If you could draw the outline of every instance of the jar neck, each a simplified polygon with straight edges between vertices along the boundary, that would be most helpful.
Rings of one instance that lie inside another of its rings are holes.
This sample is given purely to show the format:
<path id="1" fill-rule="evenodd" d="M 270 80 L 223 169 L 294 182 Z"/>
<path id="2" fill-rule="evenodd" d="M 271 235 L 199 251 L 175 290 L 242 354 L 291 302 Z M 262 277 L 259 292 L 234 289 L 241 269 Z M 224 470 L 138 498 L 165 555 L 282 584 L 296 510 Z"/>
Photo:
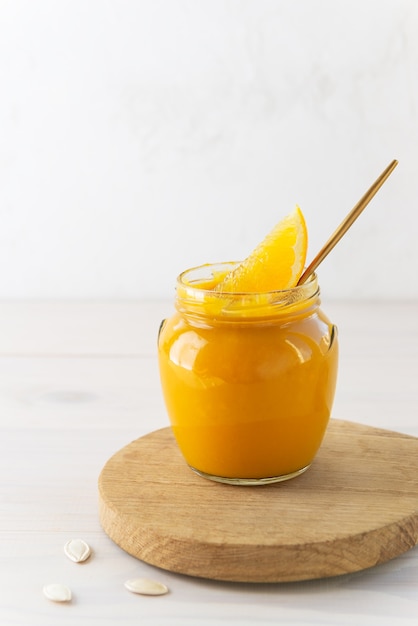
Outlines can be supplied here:
<path id="1" fill-rule="evenodd" d="M 287 290 L 255 293 L 222 293 L 213 288 L 216 283 L 216 277 L 228 271 L 229 265 L 233 268 L 236 264 L 223 264 L 205 265 L 187 270 L 180 275 L 177 280 L 175 305 L 178 311 L 189 319 L 204 323 L 209 321 L 221 323 L 231 322 L 250 323 L 265 323 L 273 321 L 285 322 L 293 318 L 304 317 L 312 313 L 320 304 L 319 296 L 320 292 L 316 275 L 314 274 L 303 284 Z"/>

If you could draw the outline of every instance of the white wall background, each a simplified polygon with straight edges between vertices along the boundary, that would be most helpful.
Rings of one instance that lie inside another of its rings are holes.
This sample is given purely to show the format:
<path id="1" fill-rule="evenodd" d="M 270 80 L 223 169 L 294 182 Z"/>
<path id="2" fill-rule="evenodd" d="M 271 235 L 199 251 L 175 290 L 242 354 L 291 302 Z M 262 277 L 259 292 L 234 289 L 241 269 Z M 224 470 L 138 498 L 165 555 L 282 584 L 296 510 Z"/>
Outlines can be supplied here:
<path id="1" fill-rule="evenodd" d="M 311 258 L 375 178 L 394 157 L 400 164 L 363 215 L 320 268 L 320 282 L 327 297 L 418 297 L 418 208 L 418 1 L 407 0 L 0 0 L 0 297 L 125 298 L 171 296 L 176 274 L 197 263 L 243 258 L 284 214 L 300 203 L 308 221 Z"/>

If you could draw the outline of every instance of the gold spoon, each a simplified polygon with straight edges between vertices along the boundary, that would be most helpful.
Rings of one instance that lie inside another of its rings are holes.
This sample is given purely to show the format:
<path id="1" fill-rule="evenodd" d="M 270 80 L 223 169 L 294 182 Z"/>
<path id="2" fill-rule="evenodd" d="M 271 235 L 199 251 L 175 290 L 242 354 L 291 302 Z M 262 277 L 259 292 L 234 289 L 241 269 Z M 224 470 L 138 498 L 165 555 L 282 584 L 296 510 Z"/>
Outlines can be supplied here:
<path id="1" fill-rule="evenodd" d="M 323 247 L 302 274 L 297 284 L 303 284 L 312 274 L 351 226 L 363 210 L 368 204 L 398 164 L 398 160 L 393 160 L 381 174 L 363 196 L 338 227 Z"/>

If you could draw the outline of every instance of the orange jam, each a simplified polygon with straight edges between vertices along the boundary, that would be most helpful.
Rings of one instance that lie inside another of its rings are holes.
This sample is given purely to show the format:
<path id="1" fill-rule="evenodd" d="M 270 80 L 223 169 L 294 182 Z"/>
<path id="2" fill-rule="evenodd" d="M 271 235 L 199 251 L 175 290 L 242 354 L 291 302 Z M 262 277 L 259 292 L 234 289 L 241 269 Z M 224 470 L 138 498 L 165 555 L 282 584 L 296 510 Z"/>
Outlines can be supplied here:
<path id="1" fill-rule="evenodd" d="M 218 481 L 241 484 L 260 484 L 282 480 L 296 476 L 308 468 L 320 446 L 329 420 L 336 385 L 338 350 L 336 329 L 320 309 L 318 281 L 315 275 L 306 283 L 288 290 L 265 293 L 225 294 L 212 290 L 215 284 L 234 264 L 205 265 L 180 274 L 177 282 L 176 313 L 163 323 L 159 337 L 159 364 L 163 394 L 174 435 L 186 462 L 200 474 Z"/>

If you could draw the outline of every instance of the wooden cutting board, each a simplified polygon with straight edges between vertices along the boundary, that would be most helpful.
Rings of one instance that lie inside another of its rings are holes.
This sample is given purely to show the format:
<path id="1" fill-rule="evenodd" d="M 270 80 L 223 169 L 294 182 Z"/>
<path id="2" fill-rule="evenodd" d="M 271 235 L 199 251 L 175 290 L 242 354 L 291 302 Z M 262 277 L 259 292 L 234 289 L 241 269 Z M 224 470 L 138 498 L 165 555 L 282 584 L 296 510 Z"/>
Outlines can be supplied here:
<path id="1" fill-rule="evenodd" d="M 124 551 L 148 563 L 173 572 L 217 580 L 248 582 L 282 582 L 333 576 L 365 569 L 398 556 L 418 543 L 418 438 L 344 421 L 331 420 L 324 442 L 312 466 L 305 474 L 286 482 L 264 486 L 248 487 L 224 485 L 199 477 L 184 463 L 169 427 L 156 431 L 129 444 L 114 455 L 103 468 L 99 480 L 100 521 L 105 531 Z"/>

